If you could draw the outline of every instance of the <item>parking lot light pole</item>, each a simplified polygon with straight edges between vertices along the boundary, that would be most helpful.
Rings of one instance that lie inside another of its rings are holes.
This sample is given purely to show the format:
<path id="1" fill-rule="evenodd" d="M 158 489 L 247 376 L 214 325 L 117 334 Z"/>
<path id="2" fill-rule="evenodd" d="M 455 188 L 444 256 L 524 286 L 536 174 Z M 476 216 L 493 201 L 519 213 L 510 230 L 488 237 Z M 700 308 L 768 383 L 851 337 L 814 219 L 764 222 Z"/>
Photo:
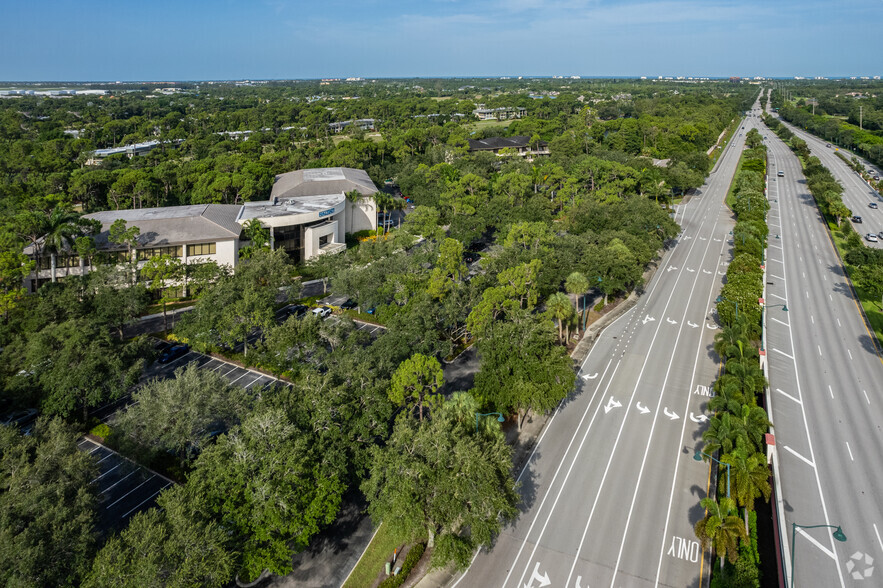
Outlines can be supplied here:
<path id="1" fill-rule="evenodd" d="M 725 463 L 721 462 L 712 456 L 697 449 L 694 455 L 694 460 L 699 461 L 703 461 L 702 456 L 705 456 L 716 462 L 721 465 L 725 465 L 727 469 L 727 498 L 731 497 L 730 496 L 730 464 Z"/>
<path id="2" fill-rule="evenodd" d="M 790 560 L 791 562 L 791 576 L 789 586 L 793 588 L 794 584 L 794 578 L 795 572 L 794 568 L 795 548 L 796 532 L 798 527 L 805 529 L 818 528 L 831 528 L 836 530 L 832 534 L 833 538 L 840 542 L 845 542 L 847 539 L 840 526 L 828 525 L 801 525 L 796 523 L 792 523 L 792 531 L 791 554 Z"/>
<path id="3" fill-rule="evenodd" d="M 477 433 L 479 417 L 485 416 L 498 415 L 497 422 L 503 423 L 505 419 L 501 413 L 495 412 L 489 413 L 475 413 L 476 427 L 475 429 Z"/>

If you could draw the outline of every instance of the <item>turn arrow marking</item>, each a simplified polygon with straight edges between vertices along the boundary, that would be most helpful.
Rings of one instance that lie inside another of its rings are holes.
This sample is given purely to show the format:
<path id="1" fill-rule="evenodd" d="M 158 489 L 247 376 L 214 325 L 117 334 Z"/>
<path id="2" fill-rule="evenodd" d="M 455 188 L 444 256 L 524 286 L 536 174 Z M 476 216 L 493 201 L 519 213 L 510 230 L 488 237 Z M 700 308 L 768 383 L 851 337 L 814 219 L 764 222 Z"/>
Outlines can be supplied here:
<path id="1" fill-rule="evenodd" d="M 637 402 L 635 406 L 637 410 L 643 414 L 649 413 L 650 409 L 647 407 L 642 406 L 640 402 Z"/>
<path id="2" fill-rule="evenodd" d="M 706 328 L 714 330 L 718 328 L 719 327 L 712 325 L 708 325 L 710 324 L 706 323 Z"/>
<path id="3" fill-rule="evenodd" d="M 694 417 L 694 415 L 691 411 L 690 416 L 690 418 L 693 422 L 700 423 L 706 422 L 708 419 L 707 415 L 701 414 L 697 417 Z"/>
<path id="4" fill-rule="evenodd" d="M 648 315 L 646 315 L 644 319 L 642 321 L 643 324 L 645 324 L 648 322 L 657 320 L 655 318 L 651 317 Z"/>
<path id="5" fill-rule="evenodd" d="M 703 269 L 702 272 L 705 274 L 710 274 L 714 273 L 708 270 Z"/>
<path id="6" fill-rule="evenodd" d="M 604 408 L 606 415 L 611 410 L 622 406 L 621 402 L 616 401 L 612 395 L 607 404 Z"/>
<path id="7" fill-rule="evenodd" d="M 696 271 L 695 270 L 690 268 L 686 268 L 686 272 L 687 271 L 692 273 Z"/>
<path id="8" fill-rule="evenodd" d="M 666 320 L 667 323 L 672 324 L 677 324 L 677 321 L 675 320 L 673 320 L 667 317 Z"/>
<path id="9" fill-rule="evenodd" d="M 547 572 L 540 576 L 539 569 L 540 564 L 541 563 L 537 562 L 533 573 L 529 582 L 525 584 L 525 588 L 533 588 L 533 583 L 535 579 L 539 582 L 538 586 L 541 588 L 550 585 L 551 583 Z"/>
<path id="10" fill-rule="evenodd" d="M 669 417 L 671 420 L 675 420 L 681 418 L 676 413 L 672 411 L 670 413 L 669 408 L 665 407 L 663 413 L 664 411 L 665 416 Z"/>
<path id="11" fill-rule="evenodd" d="M 678 268 L 674 266 L 670 265 L 669 266 L 666 271 L 670 271 L 677 270 Z"/>
<path id="12" fill-rule="evenodd" d="M 697 324 L 695 324 L 689 321 L 687 321 L 687 325 L 692 328 L 698 328 L 699 325 Z"/>
<path id="13" fill-rule="evenodd" d="M 597 371 L 596 373 L 591 375 L 587 374 L 583 375 L 582 377 L 584 380 L 595 379 L 598 375 Z"/>

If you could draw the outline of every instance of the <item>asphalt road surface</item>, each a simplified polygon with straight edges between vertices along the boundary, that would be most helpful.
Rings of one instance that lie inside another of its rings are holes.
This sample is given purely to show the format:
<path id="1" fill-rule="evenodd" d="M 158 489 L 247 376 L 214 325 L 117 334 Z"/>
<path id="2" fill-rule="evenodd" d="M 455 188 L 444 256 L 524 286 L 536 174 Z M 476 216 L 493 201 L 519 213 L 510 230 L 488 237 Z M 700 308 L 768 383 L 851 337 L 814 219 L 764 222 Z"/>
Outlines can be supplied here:
<path id="1" fill-rule="evenodd" d="M 786 573 L 791 572 L 790 549 L 794 548 L 794 586 L 883 586 L 883 570 L 875 570 L 883 559 L 883 471 L 878 465 L 879 451 L 883 444 L 883 387 L 883 365 L 860 313 L 835 250 L 805 182 L 797 157 L 771 132 L 766 132 L 772 170 L 784 169 L 785 177 L 769 182 L 768 196 L 772 200 L 769 223 L 772 236 L 767 261 L 767 345 L 772 414 L 775 430 L 785 522 L 781 535 Z M 831 528 L 802 528 L 817 525 L 842 526 L 847 542 L 835 541 Z M 837 174 L 833 155 L 821 160 Z M 793 524 L 799 525 L 795 543 L 791 543 Z M 810 143 L 814 152 L 828 148 Z"/>
<path id="2" fill-rule="evenodd" d="M 580 369 L 576 393 L 558 408 L 520 477 L 522 501 L 520 518 L 506 528 L 490 550 L 481 550 L 466 573 L 453 586 L 538 587 L 658 586 L 697 587 L 708 585 L 709 554 L 701 550 L 692 526 L 704 515 L 698 503 L 708 493 L 710 466 L 692 459 L 709 415 L 706 410 L 710 386 L 719 368 L 711 344 L 718 327 L 712 312 L 731 256 L 733 219 L 724 201 L 747 132 L 755 122 L 746 120 L 698 196 L 678 208 L 676 219 L 684 229 L 637 304 L 603 332 Z"/>
<path id="3" fill-rule="evenodd" d="M 866 246 L 878 248 L 883 247 L 883 239 L 871 243 L 864 238 L 868 232 L 876 235 L 883 232 L 883 198 L 836 154 L 838 150 L 837 146 L 826 147 L 829 143 L 788 123 L 782 122 L 795 134 L 806 141 L 813 155 L 817 157 L 831 172 L 844 188 L 843 199 L 844 204 L 852 210 L 853 214 L 862 217 L 862 223 L 852 223 L 855 230 L 861 235 Z M 853 154 L 840 150 L 848 159 L 852 160 Z M 865 169 L 873 167 L 862 159 Z M 879 208 L 873 209 L 868 206 L 872 203 L 876 203 Z"/>

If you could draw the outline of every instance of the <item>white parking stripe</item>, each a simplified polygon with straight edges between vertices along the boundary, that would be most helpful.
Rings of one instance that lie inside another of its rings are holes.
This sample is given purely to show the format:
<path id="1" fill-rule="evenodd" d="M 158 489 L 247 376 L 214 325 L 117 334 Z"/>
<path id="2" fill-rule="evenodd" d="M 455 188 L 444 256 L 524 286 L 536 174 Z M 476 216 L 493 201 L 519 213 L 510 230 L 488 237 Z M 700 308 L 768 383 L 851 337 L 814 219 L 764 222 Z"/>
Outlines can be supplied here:
<path id="1" fill-rule="evenodd" d="M 163 490 L 171 485 L 171 483 L 167 483 L 156 492 L 140 503 L 128 512 L 121 516 L 121 519 L 124 519 L 143 505 L 155 497 Z"/>
<path id="2" fill-rule="evenodd" d="M 122 465 L 122 463 L 120 463 L 115 466 L 102 474 L 101 474 L 90 482 L 91 483 L 95 483 L 106 475 L 110 473 Z"/>
<path id="3" fill-rule="evenodd" d="M 119 480 L 109 487 L 103 490 L 101 494 L 105 494 L 126 479 L 137 472 L 137 470 L 134 470 L 128 474 L 124 477 Z"/>
<path id="4" fill-rule="evenodd" d="M 153 475 L 145 480 L 140 484 L 128 492 L 106 507 L 104 508 L 109 509 L 113 506 L 121 501 L 127 496 L 131 494 L 143 486 L 156 476 Z"/>

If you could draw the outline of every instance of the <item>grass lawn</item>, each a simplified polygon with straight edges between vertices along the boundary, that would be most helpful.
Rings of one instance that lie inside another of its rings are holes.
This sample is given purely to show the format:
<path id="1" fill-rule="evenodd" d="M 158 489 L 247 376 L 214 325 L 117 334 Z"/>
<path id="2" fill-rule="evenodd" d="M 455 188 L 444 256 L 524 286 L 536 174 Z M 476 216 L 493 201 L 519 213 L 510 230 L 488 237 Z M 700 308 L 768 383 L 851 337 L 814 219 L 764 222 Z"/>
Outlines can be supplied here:
<path id="1" fill-rule="evenodd" d="M 403 542 L 385 527 L 381 525 L 365 552 L 342 587 L 343 588 L 363 588 L 371 586 L 379 574 L 384 568 L 385 562 L 391 560 L 394 549 L 402 546 Z"/>
<path id="2" fill-rule="evenodd" d="M 475 131 L 483 128 L 494 127 L 507 127 L 511 121 L 507 120 L 500 121 L 496 120 L 486 120 L 484 121 L 477 121 L 466 125 L 467 130 L 471 131 Z"/>
<path id="3" fill-rule="evenodd" d="M 883 307 L 881 307 L 881 300 L 872 297 L 855 283 L 852 284 L 859 297 L 860 302 L 872 329 L 878 341 L 883 342 Z M 846 241 L 840 234 L 835 223 L 828 219 L 828 228 L 835 245 L 839 252 L 842 259 L 847 250 L 846 245 Z M 852 268 L 844 263 L 844 266 L 851 279 Z"/>
<path id="4" fill-rule="evenodd" d="M 740 154 L 738 163 L 729 187 L 725 202 L 732 211 L 736 200 L 735 193 L 734 195 L 735 180 L 738 174 L 742 167 L 743 159 L 745 150 L 743 150 Z"/>

